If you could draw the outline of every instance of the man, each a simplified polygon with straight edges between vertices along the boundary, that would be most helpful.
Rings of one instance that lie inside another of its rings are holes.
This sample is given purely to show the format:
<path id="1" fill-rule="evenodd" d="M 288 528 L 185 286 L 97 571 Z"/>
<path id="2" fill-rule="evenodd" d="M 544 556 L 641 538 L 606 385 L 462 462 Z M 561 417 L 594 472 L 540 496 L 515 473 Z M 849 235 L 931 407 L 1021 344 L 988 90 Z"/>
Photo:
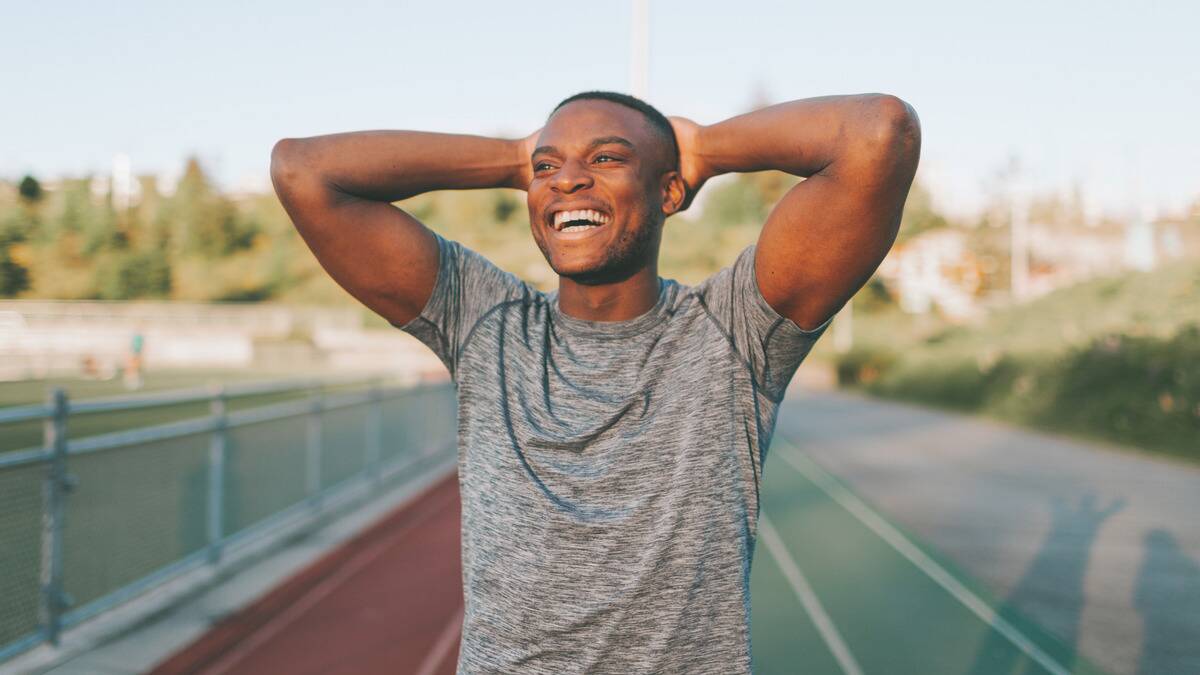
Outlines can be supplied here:
<path id="1" fill-rule="evenodd" d="M 271 178 L 303 238 L 332 277 L 360 301 L 435 350 L 457 383 L 465 616 L 459 659 L 460 673 L 745 673 L 750 671 L 749 583 L 764 455 L 788 381 L 832 316 L 871 275 L 893 242 L 919 155 L 920 127 L 911 106 L 886 95 L 822 97 L 776 105 L 709 126 L 663 115 L 637 98 L 589 91 L 564 100 L 539 131 L 520 141 L 406 131 L 374 131 L 279 141 L 273 152 Z M 807 177 L 785 195 L 767 218 L 757 244 L 698 287 L 658 278 L 656 261 L 665 218 L 685 208 L 706 180 L 718 174 L 771 169 Z M 496 187 L 526 190 L 532 235 L 560 279 L 558 291 L 544 295 L 463 246 L 440 237 L 391 203 L 431 190 Z"/>

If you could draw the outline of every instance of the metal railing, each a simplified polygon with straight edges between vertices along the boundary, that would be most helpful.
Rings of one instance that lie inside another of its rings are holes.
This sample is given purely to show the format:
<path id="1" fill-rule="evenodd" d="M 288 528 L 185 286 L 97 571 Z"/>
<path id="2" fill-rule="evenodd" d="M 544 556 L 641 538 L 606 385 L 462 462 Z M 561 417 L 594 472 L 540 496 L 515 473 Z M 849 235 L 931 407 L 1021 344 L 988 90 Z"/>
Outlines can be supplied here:
<path id="1" fill-rule="evenodd" d="M 191 569 L 218 564 L 229 549 L 263 538 L 299 519 L 314 519 L 349 490 L 369 490 L 400 474 L 407 475 L 454 456 L 454 392 L 451 384 L 404 388 L 371 380 L 308 380 L 182 390 L 72 402 L 60 388 L 52 392 L 45 404 L 0 409 L 0 435 L 7 425 L 42 420 L 43 446 L 0 453 L 0 662 L 41 643 L 59 644 L 63 631 Z M 70 439 L 70 421 L 84 415 L 180 406 L 208 401 L 209 415 Z M 245 397 L 289 398 L 285 400 L 231 411 L 229 403 Z"/>
<path id="2" fill-rule="evenodd" d="M 311 330 L 318 327 L 361 328 L 364 316 L 358 309 L 286 305 L 271 303 L 239 303 L 235 302 L 195 303 L 172 301 L 113 301 L 17 300 L 0 298 L 0 312 L 14 312 L 20 314 L 31 327 L 60 328 L 65 324 L 102 326 L 115 324 L 131 327 L 140 323 L 143 327 L 168 326 L 221 327 L 246 331 L 258 335 L 285 335 L 294 330 Z"/>

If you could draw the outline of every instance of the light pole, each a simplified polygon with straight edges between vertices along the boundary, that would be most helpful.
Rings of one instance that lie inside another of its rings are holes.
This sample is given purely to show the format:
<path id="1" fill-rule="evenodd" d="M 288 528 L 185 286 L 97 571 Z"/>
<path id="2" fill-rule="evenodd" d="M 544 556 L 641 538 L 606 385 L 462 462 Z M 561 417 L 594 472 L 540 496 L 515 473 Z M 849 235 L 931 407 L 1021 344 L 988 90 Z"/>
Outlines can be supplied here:
<path id="1" fill-rule="evenodd" d="M 1011 254 L 1011 290 L 1012 300 L 1017 303 L 1022 302 L 1029 295 L 1029 258 L 1028 205 L 1025 196 L 1019 188 L 1014 190 L 1010 206 Z"/>
<path id="2" fill-rule="evenodd" d="M 648 6 L 649 0 L 632 0 L 631 52 L 630 65 L 630 90 L 633 95 L 639 98 L 645 99 L 648 91 L 648 56 L 649 46 L 648 23 Z"/>

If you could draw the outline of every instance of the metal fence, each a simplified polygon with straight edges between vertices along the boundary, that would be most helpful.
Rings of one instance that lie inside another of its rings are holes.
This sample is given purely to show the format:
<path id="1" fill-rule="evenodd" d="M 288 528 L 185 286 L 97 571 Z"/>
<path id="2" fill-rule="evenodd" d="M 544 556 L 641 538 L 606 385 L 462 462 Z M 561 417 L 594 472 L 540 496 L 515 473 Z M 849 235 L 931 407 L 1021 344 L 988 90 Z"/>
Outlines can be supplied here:
<path id="1" fill-rule="evenodd" d="M 191 569 L 219 563 L 228 550 L 269 535 L 298 518 L 312 518 L 346 490 L 381 486 L 385 481 L 445 461 L 454 455 L 454 393 L 451 384 L 406 388 L 375 381 L 290 382 L 207 388 L 70 402 L 62 389 L 53 391 L 46 404 L 0 409 L 0 435 L 7 426 L 42 419 L 43 446 L 0 454 L 0 662 L 45 641 L 57 645 L 64 630 Z M 208 402 L 209 415 L 76 438 L 69 437 L 70 423 L 82 416 L 189 405 Z M 242 397 L 288 398 L 293 399 L 231 411 L 227 404 Z"/>

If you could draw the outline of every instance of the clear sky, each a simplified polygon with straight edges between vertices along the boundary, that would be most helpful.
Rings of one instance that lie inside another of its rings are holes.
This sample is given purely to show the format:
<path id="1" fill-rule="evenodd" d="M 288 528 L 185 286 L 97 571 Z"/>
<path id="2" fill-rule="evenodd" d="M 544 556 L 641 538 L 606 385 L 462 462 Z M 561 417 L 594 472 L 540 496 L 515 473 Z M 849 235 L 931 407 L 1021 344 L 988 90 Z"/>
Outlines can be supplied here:
<path id="1" fill-rule="evenodd" d="M 114 153 L 127 153 L 137 173 L 178 170 L 187 154 L 196 154 L 226 186 L 263 183 L 271 146 L 277 138 L 372 128 L 397 128 L 522 135 L 537 127 L 558 99 L 587 88 L 629 90 L 630 0 L 487 2 L 271 2 L 210 0 L 204 3 L 124 2 L 8 3 L 0 17 L 0 177 L 14 179 L 28 171 L 42 177 L 109 171 Z M 759 91 L 772 101 L 829 94 L 880 91 L 898 95 L 915 105 L 925 131 L 921 173 L 945 208 L 962 212 L 978 205 L 1011 157 L 1018 157 L 1022 179 L 1036 190 L 1065 190 L 1078 182 L 1095 209 L 1179 209 L 1200 195 L 1200 2 L 1022 1 L 984 3 L 953 0 L 804 2 L 650 0 L 649 100 L 668 114 L 682 114 L 707 124 L 744 111 Z"/>

